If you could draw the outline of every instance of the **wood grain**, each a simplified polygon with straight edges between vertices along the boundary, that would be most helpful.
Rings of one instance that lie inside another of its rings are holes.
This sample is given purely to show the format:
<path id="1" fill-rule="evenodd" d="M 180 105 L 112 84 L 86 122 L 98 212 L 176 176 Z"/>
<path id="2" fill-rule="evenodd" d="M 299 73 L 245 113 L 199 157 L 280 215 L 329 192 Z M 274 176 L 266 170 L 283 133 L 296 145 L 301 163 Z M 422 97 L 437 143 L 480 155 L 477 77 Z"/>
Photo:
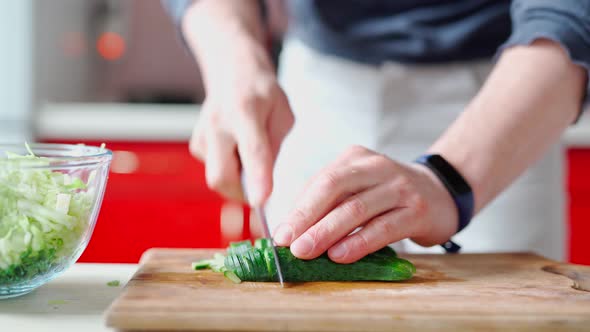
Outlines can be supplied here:
<path id="1" fill-rule="evenodd" d="M 211 257 L 215 251 L 205 250 L 153 249 L 144 254 L 141 266 L 120 297 L 111 305 L 106 314 L 107 325 L 122 330 L 187 330 L 210 331 L 399 331 L 413 329 L 420 331 L 494 330 L 547 331 L 563 330 L 580 331 L 590 330 L 590 293 L 573 289 L 568 278 L 543 271 L 542 267 L 557 263 L 532 254 L 523 253 L 501 254 L 419 255 L 403 256 L 416 264 L 417 272 L 414 278 L 405 282 L 337 282 L 287 283 L 283 290 L 278 283 L 249 283 L 233 284 L 221 275 L 208 271 L 194 271 L 190 269 L 191 261 Z"/>
<path id="2" fill-rule="evenodd" d="M 573 282 L 573 288 L 581 290 L 590 292 L 590 266 L 586 266 L 570 264 L 565 264 L 561 263 L 543 267 L 543 270 L 549 272 L 562 275 L 570 278 Z"/>

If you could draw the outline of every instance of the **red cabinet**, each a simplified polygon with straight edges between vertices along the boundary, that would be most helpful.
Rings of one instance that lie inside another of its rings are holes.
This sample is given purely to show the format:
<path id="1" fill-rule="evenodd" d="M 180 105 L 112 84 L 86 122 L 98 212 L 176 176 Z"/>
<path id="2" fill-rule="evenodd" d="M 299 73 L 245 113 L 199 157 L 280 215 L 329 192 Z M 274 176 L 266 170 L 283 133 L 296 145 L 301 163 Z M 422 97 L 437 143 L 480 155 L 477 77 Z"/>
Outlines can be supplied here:
<path id="1" fill-rule="evenodd" d="M 219 196 L 207 189 L 204 177 L 204 166 L 189 155 L 187 143 L 121 143 L 111 142 L 106 144 L 114 153 L 109 180 L 102 207 L 93 236 L 80 261 L 91 262 L 137 262 L 143 252 L 152 247 L 221 247 L 221 240 L 219 226 L 220 211 L 223 201 Z"/>
<path id="2" fill-rule="evenodd" d="M 590 265 L 590 243 L 588 240 L 590 236 L 590 149 L 570 149 L 568 152 L 568 173 L 567 180 L 569 227 L 569 260 L 574 263 Z"/>

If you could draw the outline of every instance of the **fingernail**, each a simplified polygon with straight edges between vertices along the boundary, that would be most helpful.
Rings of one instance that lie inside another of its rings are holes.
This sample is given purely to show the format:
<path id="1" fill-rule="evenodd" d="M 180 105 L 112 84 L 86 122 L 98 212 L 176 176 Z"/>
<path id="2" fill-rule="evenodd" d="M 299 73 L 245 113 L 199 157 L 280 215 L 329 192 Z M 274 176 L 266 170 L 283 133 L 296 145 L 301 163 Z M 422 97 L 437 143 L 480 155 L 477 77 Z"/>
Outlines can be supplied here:
<path id="1" fill-rule="evenodd" d="M 275 232 L 274 239 L 277 244 L 277 245 L 284 246 L 289 246 L 291 243 L 293 234 L 292 227 L 288 224 L 282 224 L 281 223 Z"/>
<path id="2" fill-rule="evenodd" d="M 304 234 L 299 238 L 294 241 L 290 247 L 293 254 L 298 257 L 304 257 L 308 255 L 312 250 L 314 246 L 313 240 L 309 234 Z"/>
<path id="3" fill-rule="evenodd" d="M 329 256 L 334 259 L 338 259 L 342 258 L 348 253 L 348 249 L 346 244 L 344 243 L 342 243 L 332 248 L 329 253 Z"/>

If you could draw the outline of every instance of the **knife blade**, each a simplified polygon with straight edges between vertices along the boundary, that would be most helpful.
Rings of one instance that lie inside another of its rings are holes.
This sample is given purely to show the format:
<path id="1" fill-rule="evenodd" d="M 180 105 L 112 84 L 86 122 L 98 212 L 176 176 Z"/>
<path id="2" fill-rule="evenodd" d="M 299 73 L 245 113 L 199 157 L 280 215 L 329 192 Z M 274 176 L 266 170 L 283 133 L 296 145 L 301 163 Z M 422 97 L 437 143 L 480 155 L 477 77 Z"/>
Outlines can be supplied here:
<path id="1" fill-rule="evenodd" d="M 256 215 L 263 227 L 264 237 L 270 239 L 271 244 L 273 252 L 274 260 L 280 284 L 284 289 L 284 280 L 279 260 L 275 242 L 270 233 L 270 231 L 264 208 L 264 206 L 251 206 L 254 210 Z M 246 173 L 242 172 L 241 177 L 241 182 L 243 191 L 247 201 L 248 201 L 247 194 L 246 179 L 245 174 Z"/>

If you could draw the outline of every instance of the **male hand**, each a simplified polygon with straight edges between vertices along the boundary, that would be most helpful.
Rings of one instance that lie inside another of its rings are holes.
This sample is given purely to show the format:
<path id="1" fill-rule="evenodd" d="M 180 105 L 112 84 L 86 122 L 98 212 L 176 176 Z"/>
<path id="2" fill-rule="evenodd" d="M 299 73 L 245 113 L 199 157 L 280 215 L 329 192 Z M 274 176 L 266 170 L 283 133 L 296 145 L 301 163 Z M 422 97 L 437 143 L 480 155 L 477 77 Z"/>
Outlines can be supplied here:
<path id="1" fill-rule="evenodd" d="M 190 144 L 192 154 L 206 163 L 206 178 L 208 186 L 229 198 L 243 200 L 240 178 L 242 168 L 246 175 L 249 201 L 253 205 L 262 204 L 272 192 L 272 171 L 282 141 L 292 126 L 294 121 L 287 98 L 279 86 L 273 73 L 256 71 L 252 72 L 246 69 L 237 73 L 223 86 L 212 92 L 203 103 L 202 117 L 195 128 Z"/>
<path id="2" fill-rule="evenodd" d="M 192 154 L 203 161 L 206 167 L 206 178 L 208 186 L 229 198 L 241 200 L 243 196 L 240 181 L 240 173 L 245 171 L 250 205 L 261 205 L 272 192 L 272 170 L 282 141 L 292 126 L 294 119 L 286 96 L 278 84 L 274 68 L 264 43 L 265 30 L 262 25 L 257 0 L 203 0 L 192 3 L 183 20 L 183 34 L 199 63 L 207 95 L 203 105 L 200 119 L 193 132 L 190 144 Z"/>
<path id="3" fill-rule="evenodd" d="M 294 255 L 302 259 L 312 259 L 327 251 L 330 258 L 337 263 L 351 263 L 394 242 L 408 238 L 421 245 L 429 246 L 445 242 L 453 235 L 457 228 L 458 219 L 457 211 L 451 196 L 437 177 L 427 168 L 421 165 L 408 165 L 396 162 L 385 156 L 361 147 L 351 147 L 332 164 L 325 168 L 309 182 L 286 221 L 277 228 L 274 238 L 279 246 L 290 246 Z M 358 227 L 362 228 L 351 234 Z"/>

